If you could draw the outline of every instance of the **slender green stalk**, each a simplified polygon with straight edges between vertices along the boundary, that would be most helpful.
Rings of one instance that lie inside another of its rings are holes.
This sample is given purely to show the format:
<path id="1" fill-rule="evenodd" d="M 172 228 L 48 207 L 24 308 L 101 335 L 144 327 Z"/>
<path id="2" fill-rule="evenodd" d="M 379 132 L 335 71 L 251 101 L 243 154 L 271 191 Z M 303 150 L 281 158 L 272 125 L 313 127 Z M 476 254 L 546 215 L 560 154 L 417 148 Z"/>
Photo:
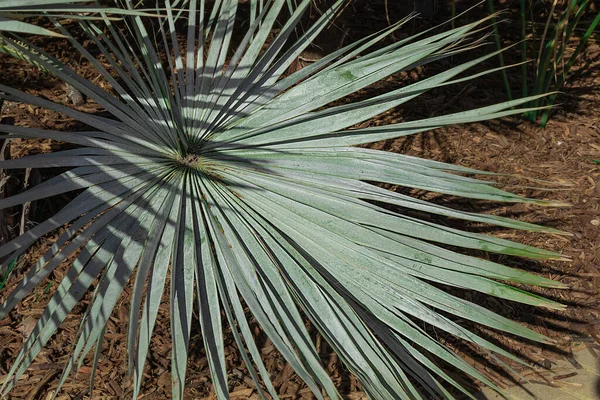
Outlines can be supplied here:
<path id="1" fill-rule="evenodd" d="M 487 2 L 490 15 L 492 15 L 492 20 L 491 18 L 493 28 L 494 40 L 498 51 L 502 49 L 502 46 L 498 26 L 498 22 L 495 16 L 495 10 L 493 0 L 488 0 Z M 512 92 L 505 67 L 504 57 L 502 52 L 499 52 L 498 55 L 499 63 L 501 68 L 501 73 L 505 90 L 509 101 L 513 99 Z"/>
<path id="2" fill-rule="evenodd" d="M 600 13 L 599 12 L 592 23 L 584 34 L 581 38 L 579 44 L 567 63 L 562 73 L 559 77 L 555 87 L 560 88 L 564 84 L 567 76 L 576 59 L 581 52 L 584 48 L 591 35 L 592 35 L 600 23 Z M 542 118 L 540 124 L 544 128 L 549 120 L 551 109 L 547 109 L 543 111 Z M 556 98 L 556 94 L 552 94 L 554 95 L 549 96 L 547 100 L 549 105 L 553 104 Z"/>
<path id="3" fill-rule="evenodd" d="M 455 26 L 456 8 L 456 0 L 452 0 L 451 5 L 451 16 L 452 20 L 451 21 L 452 27 L 454 30 Z"/>
<path id="4" fill-rule="evenodd" d="M 551 26 L 554 13 L 558 0 L 554 0 L 544 27 L 544 31 L 540 40 L 540 45 L 538 57 L 535 61 L 535 78 L 533 82 L 532 93 L 539 93 L 540 89 L 540 85 L 544 82 L 547 71 L 548 73 L 548 68 L 552 68 L 553 66 L 549 64 L 551 50 L 554 46 L 552 40 L 546 43 L 546 39 L 550 26 Z M 537 117 L 537 111 L 531 111 L 524 114 L 525 118 L 531 122 L 535 122 Z M 537 106 L 541 104 L 537 103 L 536 104 L 532 104 L 532 106 Z M 536 31 L 533 27 L 531 31 Z"/>
<path id="5" fill-rule="evenodd" d="M 527 77 L 528 73 L 527 66 L 527 47 L 526 36 L 527 38 L 526 29 L 526 19 L 525 4 L 526 0 L 521 0 L 520 5 L 521 31 L 521 59 L 522 63 L 521 67 L 522 81 L 522 96 L 527 98 L 528 94 L 528 81 Z"/>
<path id="6" fill-rule="evenodd" d="M 536 122 L 541 114 L 540 125 L 545 127 L 551 113 L 551 107 L 555 100 L 558 92 L 564 84 L 571 68 L 600 22 L 600 13 L 597 14 L 593 21 L 580 39 L 576 49 L 566 61 L 565 57 L 570 41 L 575 37 L 575 33 L 581 31 L 580 27 L 582 19 L 592 3 L 590 0 L 570 0 L 556 21 L 553 23 L 558 0 L 554 0 L 544 27 L 543 33 L 539 41 L 539 50 L 535 60 L 533 81 L 530 87 L 527 82 L 527 43 L 525 39 L 527 35 L 525 12 L 525 0 L 521 0 L 520 5 L 521 39 L 521 58 L 523 63 L 521 68 L 522 82 L 522 93 L 524 97 L 529 95 L 536 96 L 549 93 L 554 93 L 546 98 L 539 98 L 529 103 L 530 110 L 524 113 L 524 117 L 532 122 Z M 535 31 L 532 27 L 532 33 L 535 38 Z"/>

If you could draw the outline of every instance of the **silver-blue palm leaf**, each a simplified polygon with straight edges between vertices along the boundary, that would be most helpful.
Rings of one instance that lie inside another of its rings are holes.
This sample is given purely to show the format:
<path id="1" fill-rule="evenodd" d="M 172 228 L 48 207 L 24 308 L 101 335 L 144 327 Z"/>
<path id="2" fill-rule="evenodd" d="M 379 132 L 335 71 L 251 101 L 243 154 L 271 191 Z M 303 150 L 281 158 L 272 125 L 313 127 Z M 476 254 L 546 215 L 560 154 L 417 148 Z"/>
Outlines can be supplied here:
<path id="1" fill-rule="evenodd" d="M 295 41 L 289 40 L 311 0 L 294 4 L 284 0 L 249 2 L 250 25 L 235 50 L 231 46 L 239 0 L 201 0 L 168 1 L 151 16 L 131 14 L 120 22 L 104 15 L 98 20 L 78 19 L 78 25 L 105 60 L 101 63 L 54 18 L 56 31 L 65 36 L 114 90 L 110 93 L 82 77 L 51 55 L 24 40 L 14 40 L 13 47 L 103 107 L 112 117 L 95 116 L 0 84 L 1 97 L 60 112 L 90 127 L 86 132 L 64 132 L 0 125 L 1 138 L 43 138 L 74 144 L 78 148 L 1 162 L 0 168 L 72 167 L 67 171 L 21 194 L 0 200 L 1 208 L 84 189 L 56 215 L 0 248 L 3 267 L 26 252 L 40 237 L 68 225 L 47 253 L 37 262 L 0 307 L 0 319 L 65 260 L 75 255 L 66 275 L 16 359 L 2 389 L 7 394 L 82 297 L 92 290 L 92 299 L 82 319 L 71 359 L 60 382 L 94 349 L 97 362 L 107 322 L 126 284 L 133 282 L 126 352 L 137 398 L 161 299 L 169 293 L 172 342 L 173 399 L 183 398 L 193 309 L 198 309 L 199 323 L 217 399 L 229 397 L 221 319 L 226 319 L 261 398 L 278 398 L 246 318 L 246 306 L 277 349 L 319 399 L 340 397 L 323 365 L 303 320 L 306 315 L 373 399 L 415 399 L 428 395 L 450 399 L 449 386 L 472 396 L 441 367 L 447 364 L 493 387 L 493 383 L 431 336 L 417 320 L 480 346 L 483 350 L 515 359 L 512 355 L 457 323 L 454 316 L 528 339 L 545 342 L 545 337 L 482 307 L 445 292 L 439 285 L 474 290 L 493 296 L 542 307 L 561 308 L 559 304 L 509 285 L 513 283 L 559 288 L 561 284 L 530 273 L 448 250 L 445 245 L 541 259 L 559 259 L 560 254 L 485 235 L 459 230 L 385 209 L 382 203 L 446 217 L 532 231 L 559 232 L 506 218 L 455 210 L 381 188 L 378 182 L 485 200 L 547 204 L 506 192 L 472 176 L 480 171 L 414 157 L 369 149 L 358 145 L 409 135 L 446 125 L 484 120 L 519 113 L 530 98 L 427 119 L 358 129 L 351 128 L 435 88 L 482 76 L 464 73 L 496 52 L 378 96 L 339 105 L 335 102 L 389 76 L 478 46 L 477 37 L 486 20 L 435 34 L 422 34 L 383 46 L 377 44 L 405 22 L 347 46 L 288 76 L 289 66 L 345 5 L 339 0 Z M 283 9 L 293 11 L 274 38 L 269 36 Z M 184 40 L 176 34 L 181 20 L 187 25 Z M 122 0 L 123 8 L 134 12 L 134 1 Z"/>

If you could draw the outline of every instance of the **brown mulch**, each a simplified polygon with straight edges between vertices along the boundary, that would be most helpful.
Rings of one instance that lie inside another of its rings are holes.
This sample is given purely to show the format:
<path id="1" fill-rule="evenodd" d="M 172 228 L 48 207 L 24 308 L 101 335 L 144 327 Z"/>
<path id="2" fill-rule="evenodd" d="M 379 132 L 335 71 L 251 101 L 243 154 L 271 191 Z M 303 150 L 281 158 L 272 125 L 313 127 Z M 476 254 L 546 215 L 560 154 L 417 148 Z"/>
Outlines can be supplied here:
<path id="1" fill-rule="evenodd" d="M 560 357 L 574 362 L 573 373 L 578 373 L 572 352 L 587 351 L 600 356 L 600 316 L 598 287 L 600 276 L 600 168 L 592 160 L 600 158 L 600 46 L 593 39 L 588 50 L 581 58 L 550 123 L 543 129 L 516 118 L 444 128 L 411 137 L 379 143 L 372 146 L 494 172 L 517 175 L 495 178 L 507 189 L 535 198 L 572 204 L 568 207 L 544 207 L 490 203 L 410 191 L 414 195 L 439 203 L 471 211 L 482 211 L 554 227 L 573 236 L 529 233 L 475 226 L 463 226 L 456 221 L 436 220 L 555 251 L 569 257 L 571 261 L 538 262 L 501 255 L 476 254 L 512 266 L 533 271 L 568 285 L 568 290 L 533 290 L 569 306 L 564 311 L 552 312 L 487 297 L 475 292 L 455 292 L 467 299 L 518 321 L 556 340 L 557 346 L 541 346 L 476 327 L 471 327 L 529 362 L 533 370 L 511 362 L 510 366 L 530 380 L 534 373 L 537 381 L 557 376 L 552 367 Z M 505 100 L 499 73 L 478 79 L 462 86 L 437 89 L 403 107 L 380 116 L 369 124 L 382 124 L 458 111 Z M 11 393 L 13 399 L 46 399 L 56 386 L 69 353 L 85 305 L 79 305 Z M 109 323 L 96 378 L 93 398 L 122 398 L 131 396 L 130 382 L 126 380 L 125 338 L 130 295 L 127 287 Z M 68 266 L 63 265 L 21 303 L 8 317 L 0 321 L 0 383 Z M 143 399 L 164 399 L 170 397 L 170 377 L 169 309 L 165 304 L 160 310 L 142 387 Z M 0 82 L 67 104 L 69 100 L 61 83 L 39 71 L 0 55 Z M 295 375 L 254 321 L 250 320 L 268 370 L 282 399 L 311 399 L 311 393 Z M 383 1 L 354 2 L 330 33 L 343 28 L 350 42 L 387 25 Z M 190 344 L 186 399 L 213 398 L 207 360 L 203 351 L 202 339 L 195 323 Z M 18 124 L 44 129 L 77 130 L 76 122 L 58 114 L 26 105 L 5 102 L 3 116 L 13 117 Z M 230 330 L 225 329 L 226 358 L 232 399 L 257 399 L 256 391 L 236 347 Z M 349 374 L 328 345 L 311 329 L 312 334 L 324 364 L 342 393 L 348 399 L 366 399 L 355 377 Z M 520 378 L 492 365 L 474 349 L 449 337 L 441 336 L 441 340 L 455 349 L 502 387 L 511 385 Z M 364 93 L 371 94 L 438 72 L 462 60 L 456 58 L 392 77 Z M 87 387 L 91 369 L 89 363 L 68 379 L 58 399 L 88 399 Z M 10 146 L 11 158 L 43 153 L 65 147 L 61 144 L 45 140 L 14 140 Z M 98 78 L 93 69 L 63 49 L 60 40 L 42 40 L 42 44 L 52 53 L 58 54 L 81 75 L 93 80 Z M 60 209 L 70 199 L 66 198 L 40 201 L 29 219 L 39 221 Z M 23 259 L 24 265 L 30 265 L 57 237 L 51 236 L 40 241 Z M 12 275 L 0 293 L 2 300 L 23 275 L 22 270 Z M 397 35 L 410 34 L 426 26 L 429 21 L 417 21 Z M 20 190 L 25 175 L 17 171 L 12 177 L 13 190 Z M 7 224 L 16 231 L 21 210 L 6 218 Z M 389 1 L 388 10 L 391 20 L 397 19 L 402 11 Z M 101 112 L 97 106 L 89 102 L 77 108 L 87 112 Z M 520 60 L 516 51 L 507 54 L 508 62 Z M 480 7 L 466 18 L 474 19 L 483 14 Z M 43 180 L 57 171 L 40 171 Z M 496 60 L 489 60 L 482 68 L 494 67 Z M 518 87 L 519 76 L 511 76 L 513 86 Z M 449 14 L 442 12 L 437 18 L 442 22 Z M 457 2 L 464 10 L 469 1 Z"/>

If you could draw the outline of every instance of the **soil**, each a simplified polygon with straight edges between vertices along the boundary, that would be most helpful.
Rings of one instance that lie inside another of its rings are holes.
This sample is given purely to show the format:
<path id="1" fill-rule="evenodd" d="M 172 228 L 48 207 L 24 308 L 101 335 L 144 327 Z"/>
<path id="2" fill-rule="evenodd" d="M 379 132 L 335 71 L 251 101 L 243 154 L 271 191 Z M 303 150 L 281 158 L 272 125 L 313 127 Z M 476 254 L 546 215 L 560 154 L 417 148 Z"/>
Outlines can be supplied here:
<path id="1" fill-rule="evenodd" d="M 376 143 L 371 147 L 399 152 L 504 174 L 494 179 L 504 187 L 529 197 L 571 204 L 567 207 L 546 207 L 506 204 L 459 199 L 411 190 L 411 194 L 452 207 L 501 215 L 549 226 L 568 232 L 572 236 L 530 233 L 478 226 L 469 226 L 442 219 L 436 221 L 474 230 L 559 252 L 571 261 L 536 262 L 531 260 L 482 253 L 478 255 L 512 266 L 533 271 L 568 285 L 568 290 L 532 290 L 569 306 L 563 311 L 553 312 L 491 298 L 469 291 L 459 294 L 465 298 L 518 321 L 556 340 L 557 346 L 541 346 L 477 327 L 470 327 L 522 357 L 529 366 L 508 362 L 513 373 L 493 363 L 474 348 L 447 336 L 439 338 L 482 370 L 501 387 L 510 387 L 523 378 L 547 385 L 556 375 L 551 368 L 560 360 L 571 361 L 574 374 L 579 369 L 572 353 L 584 350 L 596 358 L 600 353 L 600 314 L 598 289 L 600 282 L 600 166 L 593 162 L 600 159 L 600 45 L 596 34 L 584 53 L 579 57 L 547 128 L 541 128 L 518 117 L 444 128 L 406 138 Z M 384 114 L 364 125 L 380 125 L 464 110 L 505 100 L 506 96 L 500 74 L 490 74 L 463 85 L 436 89 L 404 106 Z M 13 399 L 45 399 L 56 387 L 85 307 L 85 301 L 69 317 L 11 394 Z M 109 322 L 92 397 L 102 399 L 131 397 L 131 386 L 126 378 L 125 339 L 130 293 L 127 287 Z M 65 273 L 65 265 L 58 269 L 6 318 L 0 321 L 0 381 Z M 142 389 L 144 399 L 170 399 L 170 374 L 169 311 L 166 303 L 160 310 Z M 319 43 L 340 41 L 341 30 L 346 31 L 346 44 L 388 25 L 384 0 L 354 1 Z M 66 104 L 70 101 L 61 82 L 16 60 L 0 55 L 0 82 Z M 312 395 L 281 357 L 255 322 L 251 320 L 268 370 L 282 399 L 311 399 Z M 197 323 L 192 329 L 185 398 L 195 399 L 213 398 L 207 362 L 202 346 L 202 341 Z M 25 126 L 69 131 L 79 129 L 78 123 L 64 116 L 24 104 L 5 103 L 2 116 Z M 229 330 L 224 333 L 232 399 L 254 399 L 258 397 Z M 489 46 L 426 67 L 393 76 L 351 98 L 371 95 L 435 73 L 494 48 Z M 357 380 L 351 376 L 325 342 L 311 329 L 324 363 L 346 399 L 366 399 Z M 98 77 L 93 68 L 64 47 L 64 43 L 56 39 L 39 39 L 37 43 L 66 62 L 84 77 L 93 80 Z M 88 384 L 91 368 L 89 363 L 69 378 L 58 399 L 88 399 Z M 15 140 L 10 143 L 10 156 L 14 158 L 53 151 L 65 145 L 47 140 Z M 69 201 L 67 197 L 38 202 L 28 216 L 29 225 L 48 217 Z M 448 19 L 450 11 L 442 9 L 433 20 L 415 19 L 387 42 L 418 32 Z M 506 45 L 518 40 L 517 12 L 509 7 L 502 33 Z M 56 237 L 52 236 L 39 241 L 22 260 L 27 266 L 44 252 Z M 4 220 L 13 235 L 18 233 L 21 208 L 4 214 Z M 10 276 L 0 294 L 2 300 L 23 276 L 23 268 Z M 24 187 L 25 173 L 12 174 L 10 190 L 16 193 Z M 473 21 L 486 14 L 481 5 L 459 19 L 458 23 Z M 393 22 L 405 13 L 400 6 L 388 4 L 387 14 Z M 508 70 L 513 90 L 520 90 L 519 68 Z M 506 53 L 507 64 L 520 61 L 518 49 L 514 48 Z M 88 102 L 76 108 L 88 112 L 102 112 L 99 107 Z M 54 171 L 35 171 L 41 181 L 58 172 Z M 458 1 L 457 8 L 461 11 L 478 2 Z M 480 67 L 486 69 L 497 66 L 497 59 L 491 59 Z M 476 391 L 478 383 L 459 377 Z"/>

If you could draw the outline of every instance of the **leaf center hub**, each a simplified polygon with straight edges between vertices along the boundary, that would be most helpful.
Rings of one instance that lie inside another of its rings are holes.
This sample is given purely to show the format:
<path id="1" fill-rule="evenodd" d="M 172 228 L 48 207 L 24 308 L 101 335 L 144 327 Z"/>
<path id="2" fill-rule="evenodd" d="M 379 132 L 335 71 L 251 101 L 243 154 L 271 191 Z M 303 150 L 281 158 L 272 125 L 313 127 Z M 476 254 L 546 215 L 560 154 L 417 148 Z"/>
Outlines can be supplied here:
<path id="1" fill-rule="evenodd" d="M 186 167 L 198 169 L 201 167 L 202 161 L 202 157 L 196 154 L 190 153 L 192 154 L 188 154 L 185 158 L 182 158 L 178 160 L 179 164 L 184 166 Z"/>

